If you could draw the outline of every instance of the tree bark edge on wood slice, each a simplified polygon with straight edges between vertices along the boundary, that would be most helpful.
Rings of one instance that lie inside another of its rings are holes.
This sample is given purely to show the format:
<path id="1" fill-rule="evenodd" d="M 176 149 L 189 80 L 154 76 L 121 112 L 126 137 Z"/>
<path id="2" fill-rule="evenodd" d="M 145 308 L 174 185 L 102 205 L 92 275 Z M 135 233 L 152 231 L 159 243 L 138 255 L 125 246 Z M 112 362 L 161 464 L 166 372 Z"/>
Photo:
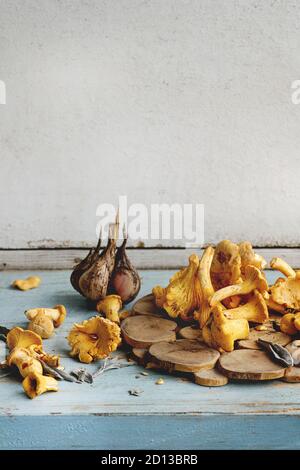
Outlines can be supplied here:
<path id="1" fill-rule="evenodd" d="M 266 341 L 273 342 L 285 346 L 291 342 L 293 339 L 284 333 L 275 331 L 258 331 L 254 329 L 250 329 L 249 339 L 241 340 L 237 341 L 237 344 L 240 349 L 261 350 L 262 349 L 257 342 L 258 338 L 262 339 Z"/>
<path id="2" fill-rule="evenodd" d="M 152 361 L 159 365 L 159 367 L 170 372 L 176 371 L 181 372 L 197 372 L 204 369 L 212 369 L 215 365 L 220 356 L 220 353 L 214 349 L 210 348 L 203 343 L 193 340 L 180 339 L 172 343 L 168 342 L 162 342 L 154 344 L 149 348 L 149 355 Z"/>
<path id="3" fill-rule="evenodd" d="M 206 370 L 202 370 L 194 374 L 194 379 L 196 384 L 203 386 L 212 387 L 216 387 L 223 386 L 227 384 L 229 380 L 223 373 L 216 368 L 212 368 L 214 369 Z"/>
<path id="4" fill-rule="evenodd" d="M 244 349 L 240 349 L 232 352 L 223 354 L 220 358 L 218 364 L 218 369 L 226 376 L 231 379 L 255 381 L 259 381 L 276 379 L 284 377 L 285 369 L 270 358 L 266 352 L 260 350 Z"/>

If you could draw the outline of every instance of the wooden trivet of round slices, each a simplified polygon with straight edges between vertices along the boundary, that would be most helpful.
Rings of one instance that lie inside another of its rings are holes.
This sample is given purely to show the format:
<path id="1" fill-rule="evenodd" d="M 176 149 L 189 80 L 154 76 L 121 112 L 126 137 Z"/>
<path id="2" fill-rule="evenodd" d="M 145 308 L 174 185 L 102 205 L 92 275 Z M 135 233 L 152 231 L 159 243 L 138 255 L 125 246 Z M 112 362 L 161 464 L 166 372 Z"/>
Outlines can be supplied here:
<path id="1" fill-rule="evenodd" d="M 258 345 L 257 340 L 261 339 L 282 345 L 299 357 L 300 365 L 300 341 L 292 341 L 291 337 L 273 328 L 271 321 L 261 329 L 251 328 L 249 339 L 236 342 L 238 348 L 229 353 L 220 354 L 219 352 L 203 343 L 201 331 L 196 324 L 180 328 L 175 320 L 169 318 L 163 310 L 156 307 L 153 295 L 149 294 L 136 302 L 132 309 L 132 315 L 124 320 L 121 325 L 121 329 L 125 342 L 132 347 L 132 356 L 137 363 L 147 368 L 156 368 L 165 370 L 170 373 L 174 372 L 187 373 L 197 384 L 210 387 L 222 386 L 227 384 L 229 380 L 248 381 L 259 381 L 279 379 L 291 382 L 300 382 L 300 367 L 285 368 L 279 364 L 265 351 Z"/>

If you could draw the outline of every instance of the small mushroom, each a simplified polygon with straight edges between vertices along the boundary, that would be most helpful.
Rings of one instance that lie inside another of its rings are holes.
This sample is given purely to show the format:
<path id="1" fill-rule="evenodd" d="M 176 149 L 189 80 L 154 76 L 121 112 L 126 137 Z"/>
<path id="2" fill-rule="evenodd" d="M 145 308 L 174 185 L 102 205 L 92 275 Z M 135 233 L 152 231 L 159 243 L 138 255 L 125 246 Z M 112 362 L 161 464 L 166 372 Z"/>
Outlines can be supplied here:
<path id="1" fill-rule="evenodd" d="M 238 244 L 239 248 L 239 252 L 241 257 L 241 268 L 242 274 L 244 274 L 244 270 L 246 266 L 251 265 L 256 267 L 260 270 L 262 270 L 266 268 L 267 264 L 266 260 L 261 256 L 254 252 L 253 248 L 250 242 L 249 241 L 245 241 Z"/>
<path id="2" fill-rule="evenodd" d="M 106 318 L 114 322 L 119 323 L 120 323 L 119 312 L 121 310 L 122 306 L 122 301 L 120 296 L 118 295 L 108 295 L 103 299 L 98 302 L 96 308 L 99 313 L 104 313 Z"/>
<path id="3" fill-rule="evenodd" d="M 283 307 L 285 312 L 288 309 L 300 310 L 300 279 L 297 272 L 296 277 L 289 277 L 285 279 L 279 278 L 271 288 L 270 287 L 272 301 L 279 305 Z"/>
<path id="4" fill-rule="evenodd" d="M 29 330 L 24 330 L 19 327 L 14 327 L 8 332 L 6 340 L 9 350 L 16 348 L 27 348 L 33 344 L 42 346 L 42 340 L 40 336 L 34 332 Z"/>
<path id="5" fill-rule="evenodd" d="M 217 303 L 227 298 L 232 296 L 239 295 L 248 294 L 255 290 L 257 290 L 262 293 L 267 297 L 268 284 L 264 275 L 259 269 L 252 265 L 248 265 L 245 269 L 245 277 L 243 281 L 237 284 L 225 287 L 215 292 L 210 299 L 210 303 L 211 307 L 216 307 Z"/>
<path id="6" fill-rule="evenodd" d="M 271 260 L 270 265 L 271 268 L 279 271 L 287 277 L 291 277 L 294 278 L 296 277 L 296 273 L 287 262 L 282 259 L 278 257 L 275 257 Z"/>
<path id="7" fill-rule="evenodd" d="M 225 351 L 230 353 L 234 348 L 234 344 L 235 340 L 242 339 L 247 339 L 249 335 L 249 325 L 247 319 L 228 319 L 226 316 L 224 311 L 220 305 L 217 305 L 213 310 L 213 320 L 211 326 L 211 333 L 213 342 L 215 343 Z"/>
<path id="8" fill-rule="evenodd" d="M 38 334 L 41 338 L 46 339 L 50 338 L 53 335 L 54 329 L 53 321 L 49 318 L 43 313 L 40 312 L 30 321 L 28 325 L 28 329 Z"/>
<path id="9" fill-rule="evenodd" d="M 66 308 L 62 305 L 58 305 L 53 308 L 40 308 L 30 309 L 24 312 L 26 316 L 30 322 L 28 328 L 29 330 L 33 331 L 41 336 L 41 338 L 46 339 L 52 336 L 54 329 L 60 326 L 64 322 L 66 315 Z"/>
<path id="10" fill-rule="evenodd" d="M 51 391 L 58 391 L 58 384 L 56 380 L 52 377 L 43 375 L 35 372 L 26 376 L 22 383 L 24 390 L 28 397 L 32 399 L 46 392 Z"/>
<path id="11" fill-rule="evenodd" d="M 55 328 L 58 328 L 64 321 L 66 317 L 67 311 L 66 313 L 66 308 L 62 305 L 56 305 L 55 307 L 51 308 L 40 308 L 30 309 L 24 312 L 29 321 L 34 321 L 37 316 L 41 314 L 42 314 L 48 318 L 52 321 Z"/>
<path id="12" fill-rule="evenodd" d="M 263 323 L 268 320 L 268 310 L 266 302 L 264 298 L 261 293 L 257 290 L 255 290 L 253 295 L 247 303 L 240 306 L 234 309 L 226 310 L 226 316 L 231 319 L 245 319 L 248 321 L 256 323 Z"/>
<path id="13" fill-rule="evenodd" d="M 14 281 L 13 280 L 12 286 L 20 290 L 25 291 L 35 288 L 36 288 L 40 285 L 41 281 L 41 279 L 37 276 L 31 276 L 24 280 L 19 279 Z"/>
<path id="14" fill-rule="evenodd" d="M 9 355 L 7 359 L 7 365 L 10 366 L 15 365 L 18 369 L 22 377 L 26 377 L 28 375 L 33 373 L 37 373 L 42 374 L 43 372 L 43 368 L 41 364 L 37 359 L 33 358 L 29 351 L 24 348 L 14 348 Z"/>
<path id="15" fill-rule="evenodd" d="M 116 350 L 121 341 L 120 332 L 120 327 L 114 322 L 96 315 L 80 324 L 75 323 L 68 336 L 68 341 L 72 349 L 70 353 L 71 357 L 78 356 L 80 362 L 89 363 L 96 360 L 105 358 L 112 352 Z"/>

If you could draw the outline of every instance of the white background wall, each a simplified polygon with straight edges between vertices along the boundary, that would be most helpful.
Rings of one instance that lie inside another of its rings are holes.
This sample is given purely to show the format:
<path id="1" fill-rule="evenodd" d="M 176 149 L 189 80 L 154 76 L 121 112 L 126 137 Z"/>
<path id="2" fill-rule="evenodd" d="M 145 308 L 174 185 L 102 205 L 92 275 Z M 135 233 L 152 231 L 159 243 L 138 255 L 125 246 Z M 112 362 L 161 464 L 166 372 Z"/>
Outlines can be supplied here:
<path id="1" fill-rule="evenodd" d="M 248 238 L 256 245 L 300 245 L 300 107 L 291 102 L 291 83 L 300 77 L 300 3 L 296 1 L 256 0 L 0 0 L 0 77 L 7 85 L 7 105 L 0 105 L 0 247 L 81 246 L 95 242 L 96 206 L 102 202 L 116 202 L 120 194 L 128 194 L 128 201 L 149 204 L 153 202 L 188 202 L 205 204 L 205 241 L 209 242 L 228 237 L 237 240 Z"/>

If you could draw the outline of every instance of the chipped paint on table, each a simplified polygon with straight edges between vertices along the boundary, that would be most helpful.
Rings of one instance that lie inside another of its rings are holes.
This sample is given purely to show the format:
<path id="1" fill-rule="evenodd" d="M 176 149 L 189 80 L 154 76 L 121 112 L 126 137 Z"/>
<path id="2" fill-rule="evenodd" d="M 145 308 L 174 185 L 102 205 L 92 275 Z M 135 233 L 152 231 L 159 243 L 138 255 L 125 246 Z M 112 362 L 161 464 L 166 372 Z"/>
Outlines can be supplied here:
<path id="1" fill-rule="evenodd" d="M 164 385 L 158 386 L 154 383 L 163 374 L 150 370 L 148 376 L 135 377 L 143 369 L 136 365 L 108 372 L 99 377 L 93 385 L 59 382 L 59 393 L 49 393 L 30 401 L 23 392 L 20 379 L 9 377 L 0 380 L 0 449 L 121 449 L 151 448 L 184 449 L 220 449 L 287 448 L 300 449 L 300 386 L 279 381 L 260 383 L 232 383 L 222 388 L 207 388 L 164 374 Z M 73 290 L 69 283 L 69 271 L 34 272 L 42 277 L 42 285 L 37 289 L 22 293 L 9 287 L 13 280 L 33 273 L 21 271 L 0 273 L 0 324 L 10 327 L 15 325 L 26 326 L 24 311 L 29 308 L 64 304 L 68 311 L 68 318 L 52 339 L 43 341 L 46 351 L 59 353 L 66 370 L 75 369 L 79 363 L 68 356 L 67 333 L 73 323 L 92 316 L 95 312 L 88 310 L 85 300 Z M 149 292 L 156 283 L 166 284 L 173 271 L 141 271 L 142 279 L 141 296 Z M 139 396 L 130 396 L 128 391 L 133 388 L 141 388 L 144 392 Z M 4 343 L 0 343 L 1 361 L 5 355 Z M 97 364 L 85 366 L 91 371 L 97 369 Z M 268 273 L 269 281 L 274 280 L 276 273 Z"/>

